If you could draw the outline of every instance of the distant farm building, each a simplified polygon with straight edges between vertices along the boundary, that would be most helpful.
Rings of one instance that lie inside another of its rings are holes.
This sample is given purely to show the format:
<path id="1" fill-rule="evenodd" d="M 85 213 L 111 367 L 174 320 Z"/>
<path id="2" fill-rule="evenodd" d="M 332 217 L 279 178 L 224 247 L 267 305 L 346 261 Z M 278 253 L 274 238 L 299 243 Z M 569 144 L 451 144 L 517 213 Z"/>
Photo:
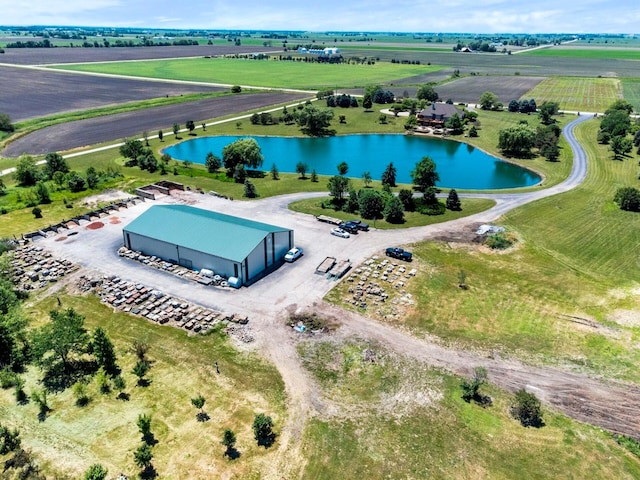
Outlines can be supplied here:
<path id="1" fill-rule="evenodd" d="M 298 53 L 303 54 L 320 55 L 325 56 L 340 55 L 340 49 L 336 47 L 330 47 L 322 49 L 309 49 L 302 47 L 298 47 Z"/>
<path id="2" fill-rule="evenodd" d="M 464 117 L 465 113 L 452 104 L 435 102 L 417 114 L 417 119 L 419 126 L 428 126 L 432 127 L 443 128 L 445 124 L 454 114 L 458 114 L 462 120 Z"/>
<path id="3" fill-rule="evenodd" d="M 208 269 L 224 277 L 237 277 L 242 284 L 249 284 L 261 278 L 282 263 L 285 253 L 294 246 L 293 230 L 220 213 L 183 205 L 157 205 L 150 208 L 130 223 L 123 229 L 124 245 L 131 250 L 138 251 L 146 255 L 153 255 L 172 263 L 196 270 Z"/>

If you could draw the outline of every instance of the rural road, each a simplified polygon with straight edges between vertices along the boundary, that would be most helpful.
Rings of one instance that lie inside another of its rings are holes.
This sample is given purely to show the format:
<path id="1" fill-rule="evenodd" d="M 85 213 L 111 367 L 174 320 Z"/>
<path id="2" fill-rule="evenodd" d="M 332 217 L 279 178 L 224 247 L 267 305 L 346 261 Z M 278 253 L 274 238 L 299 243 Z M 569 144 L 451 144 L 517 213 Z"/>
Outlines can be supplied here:
<path id="1" fill-rule="evenodd" d="M 290 211 L 286 206 L 297 199 L 326 195 L 321 193 L 304 193 L 273 197 L 251 202 L 228 201 L 209 196 L 185 193 L 183 198 L 166 198 L 165 202 L 196 202 L 199 206 L 295 229 L 296 244 L 305 247 L 305 256 L 293 264 L 287 264 L 250 287 L 231 292 L 212 292 L 207 288 L 118 257 L 115 252 L 122 243 L 121 226 L 106 224 L 104 228 L 93 231 L 85 230 L 65 241 L 56 241 L 55 236 L 39 241 L 57 256 L 67 258 L 100 273 L 118 272 L 120 278 L 154 286 L 177 297 L 218 310 L 248 314 L 256 340 L 254 348 L 266 355 L 279 370 L 284 381 L 288 399 L 288 418 L 280 433 L 278 460 L 265 478 L 280 478 L 277 473 L 292 472 L 304 461 L 301 442 L 306 420 L 323 412 L 323 399 L 314 381 L 301 364 L 296 348 L 298 336 L 284 324 L 291 312 L 309 310 L 318 311 L 338 319 L 341 325 L 333 335 L 337 338 L 359 338 L 375 340 L 386 347 L 425 363 L 467 376 L 475 366 L 486 366 L 491 382 L 510 391 L 525 387 L 535 392 L 540 399 L 571 417 L 616 432 L 636 437 L 640 435 L 640 388 L 618 382 L 597 379 L 556 367 L 534 367 L 510 358 L 493 358 L 487 353 L 443 346 L 431 340 L 417 337 L 358 314 L 324 302 L 323 297 L 336 284 L 314 273 L 315 266 L 327 255 L 351 259 L 355 265 L 380 252 L 385 246 L 424 241 L 445 234 L 470 228 L 475 224 L 493 222 L 505 213 L 524 204 L 572 190 L 586 178 L 588 158 L 572 132 L 576 126 L 591 117 L 578 116 L 564 128 L 563 132 L 573 152 L 574 160 L 571 173 L 565 181 L 553 187 L 532 192 L 515 194 L 474 194 L 468 196 L 493 198 L 498 203 L 489 210 L 447 223 L 399 230 L 374 230 L 345 240 L 328 235 L 329 226 L 317 221 L 311 216 Z M 116 214 L 124 225 L 151 205 L 149 201 Z"/>

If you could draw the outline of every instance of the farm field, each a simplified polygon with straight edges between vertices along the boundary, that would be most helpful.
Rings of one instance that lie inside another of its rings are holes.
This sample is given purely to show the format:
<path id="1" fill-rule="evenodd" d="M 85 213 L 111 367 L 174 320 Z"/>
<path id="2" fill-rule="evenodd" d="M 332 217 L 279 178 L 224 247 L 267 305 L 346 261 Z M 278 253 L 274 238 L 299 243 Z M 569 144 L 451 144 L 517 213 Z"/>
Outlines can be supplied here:
<path id="1" fill-rule="evenodd" d="M 468 76 L 451 81 L 435 87 L 434 88 L 442 99 L 451 99 L 456 103 L 460 102 L 471 103 L 478 103 L 480 98 L 483 93 L 489 91 L 494 93 L 503 104 L 507 105 L 510 100 L 515 99 L 519 99 L 545 79 L 544 77 L 506 76 Z"/>
<path id="2" fill-rule="evenodd" d="M 16 157 L 24 153 L 38 155 L 53 151 L 65 151 L 75 148 L 116 140 L 135 135 L 139 135 L 145 130 L 154 135 L 159 129 L 170 130 L 173 124 L 178 123 L 182 129 L 186 121 L 193 118 L 195 122 L 215 116 L 225 116 L 241 111 L 263 108 L 282 103 L 294 102 L 306 97 L 301 94 L 273 93 L 246 94 L 230 95 L 191 102 L 174 104 L 110 115 L 106 115 L 73 122 L 62 123 L 41 129 L 13 141 L 0 153 L 7 157 Z"/>
<path id="3" fill-rule="evenodd" d="M 279 52 L 281 48 L 260 46 L 208 45 L 193 46 L 139 47 L 89 48 L 66 48 L 60 47 L 56 48 L 12 49 L 6 49 L 1 59 L 3 63 L 23 65 L 35 65 L 117 61 L 181 58 L 241 54 L 248 54 L 258 52 Z"/>
<path id="4" fill-rule="evenodd" d="M 579 78 L 553 77 L 545 80 L 526 93 L 522 98 L 534 98 L 538 104 L 548 100 L 558 102 L 561 110 L 596 112 L 603 112 L 616 100 L 622 98 L 623 92 L 620 80 L 605 78 Z"/>
<path id="5" fill-rule="evenodd" d="M 58 72 L 6 67 L 0 67 L 0 82 L 4 85 L 12 85 L 12 89 L 0 89 L 0 104 L 3 112 L 9 115 L 14 123 L 26 120 L 65 112 L 85 110 L 128 102 L 138 101 L 162 97 L 171 97 L 194 93 L 223 91 L 222 87 L 178 84 L 119 78 L 107 78 Z"/>
<path id="6" fill-rule="evenodd" d="M 524 56 L 543 57 L 564 57 L 573 58 L 596 59 L 640 60 L 640 48 L 608 48 L 604 49 L 596 48 L 584 48 L 568 46 L 547 48 L 523 52 L 520 54 Z"/>
<path id="7" fill-rule="evenodd" d="M 439 70 L 444 67 L 421 65 L 404 65 L 378 62 L 373 65 L 329 64 L 307 63 L 301 62 L 237 59 L 199 59 L 154 61 L 135 63 L 119 63 L 70 65 L 62 68 L 72 70 L 167 79 L 268 87 L 307 89 L 315 89 L 362 86 L 378 83 L 384 83 L 395 79 Z"/>
<path id="8" fill-rule="evenodd" d="M 485 478 L 508 480 L 516 478 L 554 479 L 565 478 L 614 478 L 631 480 L 640 474 L 640 468 L 616 442 L 598 429 L 572 421 L 561 415 L 544 411 L 544 428 L 523 428 L 509 416 L 509 407 L 512 396 L 488 384 L 481 389 L 494 403 L 484 408 L 472 402 L 467 404 L 461 397 L 460 379 L 428 368 L 418 362 L 385 350 L 382 344 L 353 341 L 309 341 L 301 343 L 298 348 L 304 366 L 320 385 L 321 397 L 318 401 L 327 413 L 310 420 L 303 442 L 308 461 L 303 476 L 316 479 L 343 478 L 427 478 L 436 480 L 458 478 Z M 373 353 L 375 360 L 370 362 L 363 359 L 364 351 Z"/>

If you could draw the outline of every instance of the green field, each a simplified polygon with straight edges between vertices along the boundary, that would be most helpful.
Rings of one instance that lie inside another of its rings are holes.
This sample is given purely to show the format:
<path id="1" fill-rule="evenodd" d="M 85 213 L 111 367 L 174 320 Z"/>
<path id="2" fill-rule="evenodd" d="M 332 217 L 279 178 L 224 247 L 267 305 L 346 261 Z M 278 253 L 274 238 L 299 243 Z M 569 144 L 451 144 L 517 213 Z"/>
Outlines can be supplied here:
<path id="1" fill-rule="evenodd" d="M 622 80 L 622 84 L 624 99 L 630 103 L 634 106 L 636 112 L 640 111 L 640 78 L 626 78 Z"/>
<path id="2" fill-rule="evenodd" d="M 309 89 L 344 88 L 363 87 L 370 84 L 383 83 L 406 77 L 423 74 L 444 69 L 439 66 L 393 64 L 385 62 L 378 62 L 372 65 L 336 64 L 326 64 L 271 60 L 261 60 L 218 58 L 159 60 L 140 62 L 122 62 L 60 66 L 56 67 L 60 69 L 154 78 L 238 85 L 249 85 L 263 87 Z"/>
<path id="3" fill-rule="evenodd" d="M 636 366 L 640 360 L 640 354 L 634 346 L 640 336 L 640 325 L 624 320 L 636 316 L 638 305 L 636 297 L 640 267 L 640 217 L 636 214 L 622 211 L 613 204 L 613 194 L 618 187 L 637 184 L 637 157 L 615 162 L 606 146 L 595 143 L 598 121 L 591 121 L 578 126 L 577 135 L 589 156 L 589 174 L 584 184 L 571 192 L 532 203 L 507 214 L 502 222 L 517 239 L 516 248 L 501 254 L 473 246 L 431 242 L 410 246 L 421 270 L 429 272 L 410 290 L 419 305 L 398 323 L 417 331 L 430 333 L 458 345 L 462 342 L 475 348 L 503 350 L 535 362 L 570 364 L 599 374 L 639 382 L 640 378 Z M 566 315 L 595 320 L 600 326 L 579 330 Z M 345 282 L 329 293 L 328 300 L 341 305 L 348 286 Z M 457 275 L 461 269 L 467 273 L 468 291 L 457 288 Z"/>
<path id="4" fill-rule="evenodd" d="M 489 385 L 483 387 L 485 394 L 492 396 L 493 404 L 485 408 L 461 400 L 460 379 L 429 368 L 384 349 L 381 345 L 355 341 L 344 343 L 314 341 L 301 344 L 299 350 L 304 364 L 319 383 L 323 403 L 330 412 L 333 405 L 340 405 L 342 414 L 327 414 L 310 420 L 303 442 L 308 461 L 303 477 L 310 479 L 357 478 L 386 479 L 486 479 L 509 480 L 517 478 L 537 479 L 600 478 L 632 479 L 640 476 L 640 463 L 605 433 L 596 428 L 575 422 L 549 411 L 544 411 L 545 426 L 539 429 L 522 427 L 508 414 L 512 396 Z M 376 361 L 371 363 L 363 361 L 362 353 L 365 348 L 375 351 Z"/>
<path id="5" fill-rule="evenodd" d="M 639 60 L 640 60 L 640 48 L 586 48 L 564 47 L 558 47 L 554 48 L 545 48 L 523 52 L 519 55 L 527 56 L 542 57 L 565 57 L 574 58 L 597 59 Z"/>
<path id="6" fill-rule="evenodd" d="M 543 101 L 551 101 L 558 102 L 561 110 L 597 112 L 603 112 L 616 100 L 622 98 L 623 93 L 620 80 L 611 78 L 586 78 L 564 77 L 552 77 L 544 80 L 526 94 L 522 98 L 534 98 L 539 106 Z"/>
<path id="7" fill-rule="evenodd" d="M 152 431 L 158 443 L 154 448 L 154 464 L 161 478 L 210 478 L 211 471 L 224 472 L 235 478 L 259 478 L 262 461 L 273 458 L 275 447 L 269 450 L 256 446 L 251 429 L 254 413 L 267 412 L 281 428 L 286 413 L 283 382 L 274 367 L 253 354 L 237 352 L 223 333 L 215 333 L 205 336 L 188 336 L 186 331 L 167 326 L 161 326 L 129 314 L 115 313 L 95 296 L 69 296 L 58 293 L 64 308 L 72 307 L 86 317 L 85 325 L 91 332 L 98 326 L 104 328 L 114 344 L 120 368 L 127 384 L 128 401 L 115 399 L 118 393 L 100 394 L 94 380 L 88 383 L 89 404 L 81 408 L 75 405 L 71 389 L 48 395 L 51 411 L 44 422 L 38 422 L 38 407 L 34 404 L 16 405 L 12 389 L 0 390 L 0 417 L 3 425 L 18 427 L 25 447 L 33 450 L 51 479 L 55 471 L 69 475 L 54 478 L 78 478 L 91 464 L 100 463 L 109 469 L 111 479 L 121 470 L 131 478 L 139 471 L 133 461 L 133 452 L 141 441 L 135 421 L 140 413 L 152 415 Z M 130 349 L 134 338 L 149 343 L 148 357 L 153 364 L 149 372 L 150 386 L 136 387 L 136 377 L 130 372 L 137 359 Z M 224 428 L 232 428 L 236 433 L 243 460 L 233 463 L 223 456 L 224 448 L 220 443 Z M 57 308 L 55 295 L 29 304 L 29 314 L 35 325 L 46 317 L 49 310 Z M 197 422 L 195 415 L 197 411 L 189 400 L 200 394 L 207 400 L 203 410 L 212 418 L 206 423 Z M 27 393 L 40 387 L 39 380 L 42 373 L 32 366 L 25 375 Z M 216 374 L 214 362 L 218 362 L 222 373 Z"/>

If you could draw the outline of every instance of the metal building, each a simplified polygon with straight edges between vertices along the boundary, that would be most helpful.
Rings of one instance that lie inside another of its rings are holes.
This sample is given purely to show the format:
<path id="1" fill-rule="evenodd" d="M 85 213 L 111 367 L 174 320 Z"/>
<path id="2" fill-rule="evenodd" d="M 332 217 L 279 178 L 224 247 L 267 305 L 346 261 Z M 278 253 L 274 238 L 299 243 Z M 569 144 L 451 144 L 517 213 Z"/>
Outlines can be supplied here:
<path id="1" fill-rule="evenodd" d="M 195 270 L 208 269 L 224 277 L 236 277 L 244 284 L 249 284 L 265 275 L 281 263 L 286 252 L 294 245 L 293 230 L 198 208 L 182 205 L 155 205 L 149 209 L 123 228 L 124 244 L 129 249 L 142 252 L 146 255 L 154 255 L 167 261 Z"/>

